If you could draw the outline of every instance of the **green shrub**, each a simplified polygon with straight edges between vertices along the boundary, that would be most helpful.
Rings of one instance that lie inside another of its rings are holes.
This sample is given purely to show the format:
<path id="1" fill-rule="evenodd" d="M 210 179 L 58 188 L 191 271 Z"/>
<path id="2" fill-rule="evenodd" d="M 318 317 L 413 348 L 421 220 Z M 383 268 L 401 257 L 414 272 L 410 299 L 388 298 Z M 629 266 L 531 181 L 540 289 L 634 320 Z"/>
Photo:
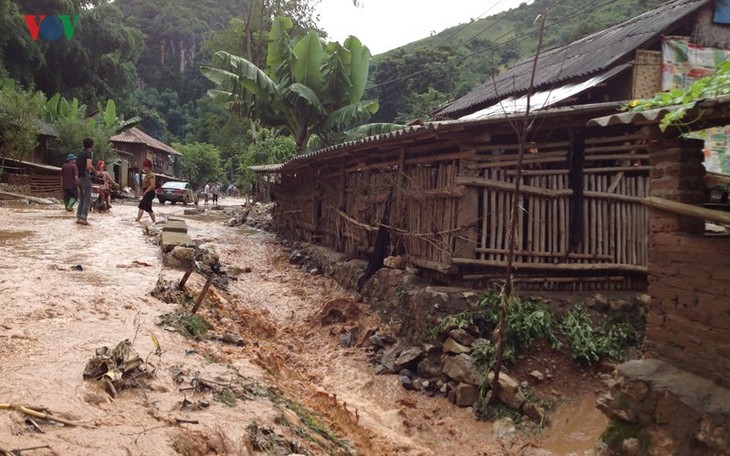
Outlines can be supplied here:
<path id="1" fill-rule="evenodd" d="M 629 324 L 625 322 L 612 322 L 605 320 L 599 325 L 594 325 L 588 313 L 584 307 L 577 305 L 564 314 L 560 328 L 565 337 L 570 348 L 572 357 L 577 360 L 588 362 L 597 361 L 604 357 L 619 361 L 625 359 L 625 349 L 629 344 L 637 342 L 637 331 Z"/>

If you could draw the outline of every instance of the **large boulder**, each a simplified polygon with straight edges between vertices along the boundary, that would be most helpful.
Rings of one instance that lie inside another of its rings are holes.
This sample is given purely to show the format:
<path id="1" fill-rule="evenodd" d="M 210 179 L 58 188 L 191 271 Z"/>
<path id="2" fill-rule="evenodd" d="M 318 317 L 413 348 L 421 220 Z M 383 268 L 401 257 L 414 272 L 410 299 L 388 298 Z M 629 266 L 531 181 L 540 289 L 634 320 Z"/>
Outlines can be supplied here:
<path id="1" fill-rule="evenodd" d="M 444 355 L 442 359 L 443 365 L 443 373 L 452 379 L 459 382 L 477 386 L 481 385 L 483 377 L 471 358 L 465 354 L 460 354 L 455 356 Z"/>

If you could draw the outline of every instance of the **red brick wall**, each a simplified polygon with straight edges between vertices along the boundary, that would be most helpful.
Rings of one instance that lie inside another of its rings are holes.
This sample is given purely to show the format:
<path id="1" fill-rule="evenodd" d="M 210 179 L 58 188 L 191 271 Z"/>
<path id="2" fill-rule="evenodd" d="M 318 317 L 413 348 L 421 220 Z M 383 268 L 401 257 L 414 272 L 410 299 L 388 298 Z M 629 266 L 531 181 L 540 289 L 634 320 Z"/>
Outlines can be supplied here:
<path id="1" fill-rule="evenodd" d="M 703 237 L 704 221 L 656 210 L 650 210 L 649 254 L 649 294 L 653 297 L 647 315 L 646 352 L 648 357 L 662 359 L 680 368 L 730 387 L 730 237 Z M 701 166 L 701 142 L 684 141 L 669 145 L 663 144 L 652 153 L 651 195 L 691 204 L 700 204 L 704 198 L 702 177 L 705 169 Z"/>

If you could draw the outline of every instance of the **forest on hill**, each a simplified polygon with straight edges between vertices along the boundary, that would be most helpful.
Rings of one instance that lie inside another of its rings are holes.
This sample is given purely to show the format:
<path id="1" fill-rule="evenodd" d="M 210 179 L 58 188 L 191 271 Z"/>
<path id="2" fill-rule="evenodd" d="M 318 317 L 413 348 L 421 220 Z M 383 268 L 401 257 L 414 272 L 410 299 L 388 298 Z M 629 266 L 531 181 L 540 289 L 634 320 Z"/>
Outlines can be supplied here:
<path id="1" fill-rule="evenodd" d="M 0 0 L 0 139 L 5 147 L 22 148 L 21 136 L 9 137 L 22 118 L 36 116 L 63 130 L 57 146 L 59 156 L 68 152 L 78 138 L 91 133 L 86 118 L 103 110 L 106 122 L 96 122 L 94 135 L 101 139 L 128 124 L 124 119 L 140 118 L 140 129 L 183 152 L 185 165 L 202 179 L 216 178 L 226 182 L 245 178 L 245 166 L 281 161 L 296 153 L 347 139 L 347 130 L 362 123 L 404 123 L 417 118 L 428 120 L 429 111 L 468 92 L 508 65 L 534 52 L 536 40 L 535 16 L 548 10 L 545 48 L 561 45 L 656 7 L 661 0 L 538 0 L 498 14 L 476 19 L 373 58 L 363 67 L 371 55 L 357 40 L 326 45 L 326 30 L 318 29 L 313 0 L 46 0 Z M 319 62 L 316 71 L 325 83 L 303 90 L 297 76 L 304 54 L 307 62 Z M 317 122 L 303 126 L 291 117 L 317 118 Z M 281 16 L 290 18 L 290 24 L 278 20 Z M 271 47 L 270 35 L 279 40 Z M 246 79 L 255 72 L 257 79 Z"/>

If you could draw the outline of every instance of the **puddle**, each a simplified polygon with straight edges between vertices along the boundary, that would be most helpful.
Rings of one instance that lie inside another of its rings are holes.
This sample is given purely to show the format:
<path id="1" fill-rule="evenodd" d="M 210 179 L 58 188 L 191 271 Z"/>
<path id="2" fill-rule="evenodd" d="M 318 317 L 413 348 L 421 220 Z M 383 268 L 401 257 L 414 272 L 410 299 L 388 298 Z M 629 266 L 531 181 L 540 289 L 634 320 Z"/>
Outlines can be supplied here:
<path id="1" fill-rule="evenodd" d="M 608 425 L 608 418 L 595 407 L 597 396 L 585 396 L 575 403 L 561 405 L 550 418 L 554 430 L 547 439 L 541 442 L 540 447 L 557 455 L 576 456 L 585 456 L 594 455 L 595 443 Z"/>

